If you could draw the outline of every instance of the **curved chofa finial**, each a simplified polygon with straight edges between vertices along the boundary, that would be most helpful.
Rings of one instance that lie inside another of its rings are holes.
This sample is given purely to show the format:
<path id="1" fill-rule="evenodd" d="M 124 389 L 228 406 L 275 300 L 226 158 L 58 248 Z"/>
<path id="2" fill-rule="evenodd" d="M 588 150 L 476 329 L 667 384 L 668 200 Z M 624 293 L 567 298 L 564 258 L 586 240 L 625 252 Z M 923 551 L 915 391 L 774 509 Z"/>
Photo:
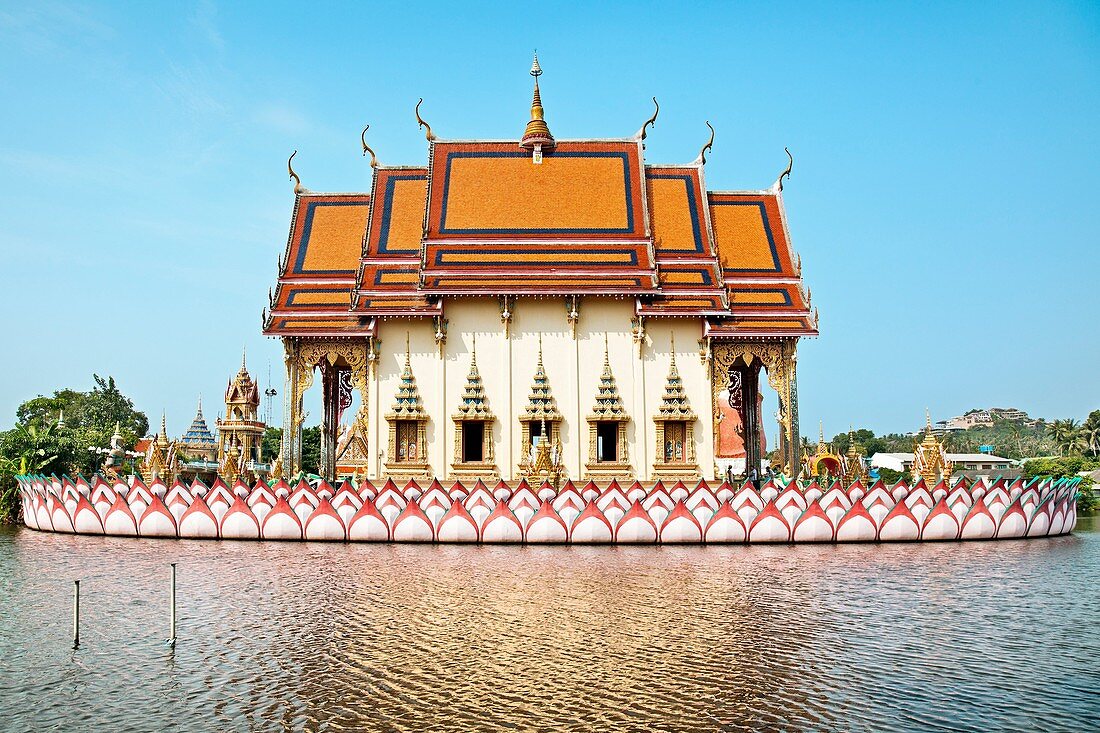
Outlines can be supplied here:
<path id="1" fill-rule="evenodd" d="M 297 150 L 294 150 L 292 154 L 288 159 L 287 165 L 289 176 L 289 178 L 295 182 L 294 191 L 295 194 L 301 194 L 307 192 L 307 189 L 302 185 L 299 177 L 295 172 L 292 166 L 292 159 L 297 155 Z"/>
<path id="2" fill-rule="evenodd" d="M 704 166 L 706 163 L 706 158 L 705 156 L 707 151 L 712 149 L 715 136 L 715 131 L 712 125 L 706 120 L 706 124 L 710 131 L 710 137 L 706 144 L 701 148 L 698 159 Z"/>
<path id="3" fill-rule="evenodd" d="M 415 113 L 418 123 L 421 128 L 426 128 L 426 138 L 429 142 L 433 141 L 437 138 L 433 133 L 429 124 L 420 117 L 419 112 L 419 108 L 423 101 L 423 98 L 420 98 L 415 108 Z"/>
<path id="4" fill-rule="evenodd" d="M 655 106 L 655 110 L 653 114 L 643 125 L 640 132 L 640 139 L 645 140 L 647 135 L 646 131 L 649 126 L 654 126 L 659 113 L 659 105 L 655 96 L 652 99 Z"/>
<path id="5" fill-rule="evenodd" d="M 378 163 L 377 158 L 374 152 L 367 143 L 365 139 L 366 132 L 370 128 L 368 123 L 363 129 L 361 135 L 361 143 L 364 157 L 369 151 L 371 158 L 370 164 L 372 168 L 378 168 Z"/>
<path id="6" fill-rule="evenodd" d="M 783 178 L 789 178 L 793 167 L 793 157 L 788 148 L 784 146 L 784 150 L 789 159 L 789 163 L 787 167 L 779 176 L 776 182 L 776 186 L 780 192 L 783 190 Z"/>

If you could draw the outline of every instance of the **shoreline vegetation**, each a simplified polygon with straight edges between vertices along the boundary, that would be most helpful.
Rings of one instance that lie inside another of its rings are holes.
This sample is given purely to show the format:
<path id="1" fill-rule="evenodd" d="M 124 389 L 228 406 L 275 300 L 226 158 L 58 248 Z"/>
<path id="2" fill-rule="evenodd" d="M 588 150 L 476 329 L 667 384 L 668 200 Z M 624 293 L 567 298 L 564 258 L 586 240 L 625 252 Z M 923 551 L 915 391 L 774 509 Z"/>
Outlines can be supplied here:
<path id="1" fill-rule="evenodd" d="M 39 396 L 26 401 L 17 408 L 14 428 L 0 432 L 0 523 L 18 522 L 20 507 L 16 475 L 37 474 L 65 476 L 93 475 L 99 467 L 94 449 L 108 445 L 117 425 L 127 451 L 149 432 L 149 419 L 120 391 L 113 378 L 93 375 L 94 388 L 85 392 L 69 389 L 56 390 L 51 397 Z M 941 438 L 948 453 L 978 452 L 980 446 L 992 446 L 995 454 L 1022 462 L 1024 479 L 1040 476 L 1067 478 L 1100 470 L 1100 410 L 1094 410 L 1085 420 L 1019 421 L 998 418 L 991 424 L 946 434 Z M 877 452 L 911 452 L 915 437 L 894 433 L 880 436 L 865 428 L 835 435 L 830 443 L 837 452 L 846 453 L 853 439 L 868 457 Z M 315 473 L 320 455 L 320 428 L 316 425 L 303 430 L 303 469 Z M 1078 498 L 1078 510 L 1093 513 L 1100 505 L 1087 474 Z M 261 444 L 263 460 L 273 459 L 279 448 L 282 430 L 269 426 Z M 887 483 L 895 483 L 903 475 L 883 475 L 879 476 Z M 814 452 L 814 446 L 806 436 L 801 439 L 809 454 Z"/>

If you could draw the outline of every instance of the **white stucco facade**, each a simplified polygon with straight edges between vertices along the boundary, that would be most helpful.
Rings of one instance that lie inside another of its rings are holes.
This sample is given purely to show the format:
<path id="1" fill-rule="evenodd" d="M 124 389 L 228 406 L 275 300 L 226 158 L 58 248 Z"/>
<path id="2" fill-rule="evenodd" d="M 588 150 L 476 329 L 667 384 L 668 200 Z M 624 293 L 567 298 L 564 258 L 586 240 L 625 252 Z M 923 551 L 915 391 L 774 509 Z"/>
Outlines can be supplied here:
<path id="1" fill-rule="evenodd" d="M 455 447 L 455 425 L 452 418 L 462 396 L 476 342 L 476 356 L 488 403 L 495 417 L 491 432 L 496 466 L 505 481 L 518 479 L 523 447 L 519 416 L 526 407 L 537 362 L 540 336 L 542 340 L 543 361 L 562 420 L 559 435 L 568 479 L 584 479 L 589 447 L 589 425 L 585 418 L 593 408 L 604 360 L 606 334 L 608 359 L 630 421 L 626 427 L 627 454 L 636 479 L 655 479 L 656 426 L 653 418 L 660 406 L 670 368 L 671 346 L 675 340 L 677 367 L 697 419 L 692 436 L 700 476 L 713 476 L 713 408 L 708 370 L 697 353 L 702 323 L 696 319 L 647 319 L 641 354 L 630 329 L 635 307 L 632 299 L 590 298 L 582 300 L 575 338 L 561 299 L 518 299 L 507 334 L 496 298 L 450 298 L 446 305 L 447 337 L 441 349 L 435 340 L 433 323 L 426 319 L 385 319 L 378 323 L 376 337 L 380 342 L 380 358 L 370 378 L 369 440 L 373 453 L 367 473 L 371 479 L 386 479 L 387 423 L 385 419 L 399 386 L 408 334 L 411 365 L 428 419 L 426 430 L 427 459 L 434 477 L 450 480 Z"/>

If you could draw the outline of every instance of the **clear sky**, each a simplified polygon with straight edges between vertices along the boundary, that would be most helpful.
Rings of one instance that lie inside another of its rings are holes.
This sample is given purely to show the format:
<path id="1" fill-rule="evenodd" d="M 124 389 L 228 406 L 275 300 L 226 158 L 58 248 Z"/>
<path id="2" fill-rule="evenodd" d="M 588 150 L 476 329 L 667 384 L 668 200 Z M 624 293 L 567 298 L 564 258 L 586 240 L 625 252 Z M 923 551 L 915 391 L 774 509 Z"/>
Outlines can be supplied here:
<path id="1" fill-rule="evenodd" d="M 440 137 L 518 138 L 529 115 L 531 50 L 538 47 L 547 120 L 558 138 L 628 136 L 640 127 L 658 96 L 662 113 L 646 144 L 649 162 L 690 162 L 706 139 L 705 119 L 718 130 L 705 175 L 710 189 L 765 188 L 785 166 L 784 145 L 795 153 L 794 171 L 785 193 L 792 237 L 821 316 L 821 337 L 799 348 L 802 430 L 814 435 L 820 418 L 831 435 L 853 423 L 882 431 L 915 429 L 927 405 L 938 419 L 978 406 L 1016 406 L 1038 416 L 1079 418 L 1100 406 L 1097 287 L 1100 261 L 1100 7 L 1093 3 L 680 3 L 476 4 L 180 3 L 81 4 L 3 2 L 0 6 L 0 354 L 0 427 L 11 425 L 19 401 L 64 386 L 88 390 L 93 372 L 113 376 L 153 421 L 165 409 L 171 434 L 185 430 L 201 393 L 213 418 L 245 345 L 253 373 L 265 382 L 269 362 L 281 392 L 281 347 L 260 335 L 260 315 L 286 241 L 293 196 L 284 168 L 291 150 L 305 186 L 322 191 L 367 190 L 370 169 L 358 151 L 358 131 L 369 121 L 371 143 L 384 163 L 422 164 L 427 150 L 412 113 L 416 100 Z"/>

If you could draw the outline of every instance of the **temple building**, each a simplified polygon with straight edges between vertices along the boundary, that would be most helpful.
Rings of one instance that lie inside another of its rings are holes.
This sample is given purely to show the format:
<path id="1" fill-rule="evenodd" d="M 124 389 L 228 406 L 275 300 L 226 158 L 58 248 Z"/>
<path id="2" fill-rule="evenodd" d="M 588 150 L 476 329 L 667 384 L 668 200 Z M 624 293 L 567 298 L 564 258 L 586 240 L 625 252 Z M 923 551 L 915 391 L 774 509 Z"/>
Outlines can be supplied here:
<path id="1" fill-rule="evenodd" d="M 786 473 L 800 472 L 796 356 L 799 338 L 817 335 L 817 321 L 789 235 L 783 201 L 784 170 L 772 186 L 759 190 L 708 191 L 704 174 L 715 131 L 691 163 L 654 164 L 644 158 L 657 112 L 634 135 L 597 139 L 555 139 L 542 105 L 537 58 L 531 112 L 512 140 L 442 140 L 415 109 L 426 138 L 426 158 L 412 165 L 384 165 L 361 135 L 373 171 L 369 192 L 320 194 L 305 188 L 288 161 L 295 192 L 289 237 L 263 323 L 264 334 L 283 340 L 286 368 L 282 462 L 288 476 L 300 469 L 304 395 L 320 372 L 322 411 L 321 473 L 330 478 L 351 473 L 370 478 L 597 480 L 709 479 L 759 466 L 764 452 L 761 378 L 778 395 L 779 453 Z M 360 405 L 342 429 L 355 393 Z"/>
<path id="2" fill-rule="evenodd" d="M 217 459 L 221 476 L 232 482 L 241 479 L 250 482 L 269 473 L 271 468 L 261 461 L 262 439 L 267 426 L 259 417 L 260 392 L 257 384 L 248 371 L 244 358 L 238 373 L 228 384 L 225 397 L 225 417 L 217 420 L 218 440 Z"/>
<path id="3" fill-rule="evenodd" d="M 218 457 L 218 441 L 210 430 L 203 414 L 201 398 L 198 403 L 196 414 L 189 428 L 176 444 L 178 454 L 183 454 L 179 466 L 179 478 L 192 481 L 196 479 L 211 481 L 215 479 L 219 468 Z"/>

